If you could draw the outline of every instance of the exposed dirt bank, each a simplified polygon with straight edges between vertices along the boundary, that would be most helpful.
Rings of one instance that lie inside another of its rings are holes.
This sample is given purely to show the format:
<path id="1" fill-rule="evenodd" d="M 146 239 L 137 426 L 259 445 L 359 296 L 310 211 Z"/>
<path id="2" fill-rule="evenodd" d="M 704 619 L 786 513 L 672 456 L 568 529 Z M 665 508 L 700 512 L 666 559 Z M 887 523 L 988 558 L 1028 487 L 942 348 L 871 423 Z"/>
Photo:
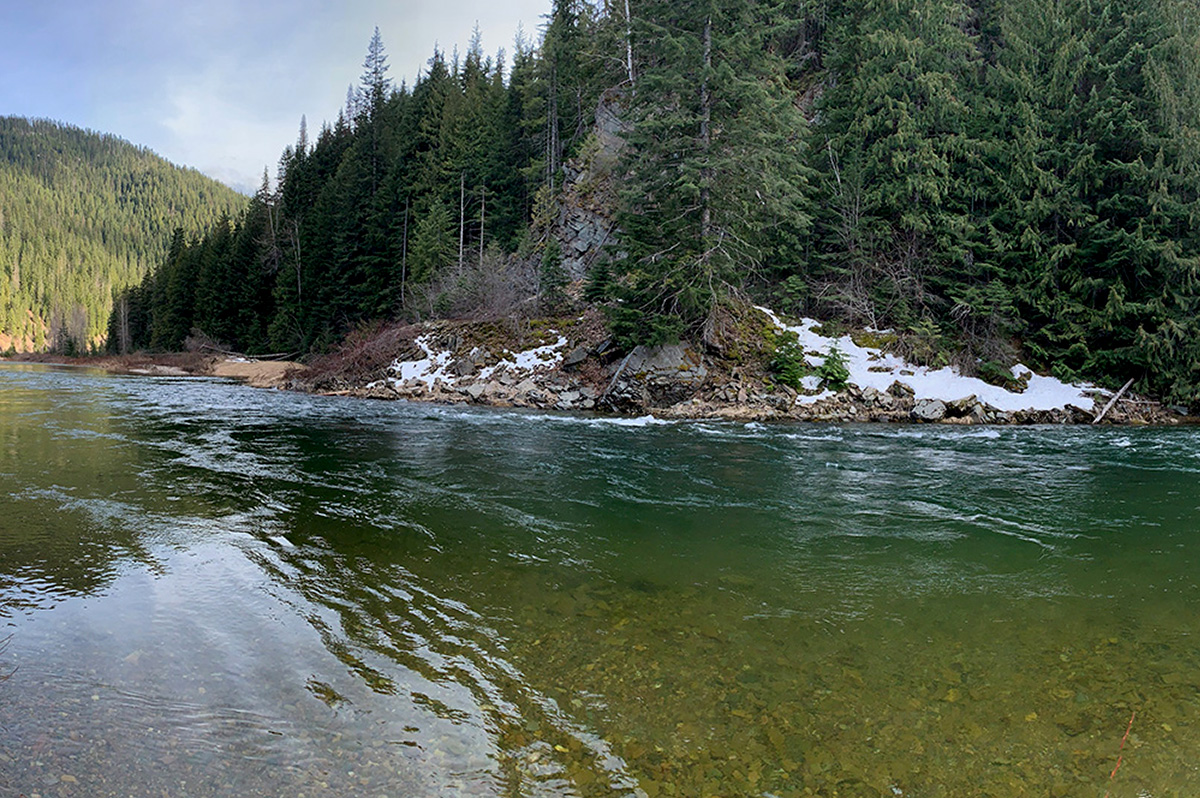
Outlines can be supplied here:
<path id="1" fill-rule="evenodd" d="M 98 368 L 114 374 L 130 374 L 148 376 L 209 376 L 238 379 L 253 387 L 264 388 L 288 388 L 295 376 L 303 373 L 306 367 L 302 364 L 290 361 L 270 361 L 236 357 L 221 357 L 196 353 L 176 353 L 146 354 L 140 353 L 126 356 L 71 357 L 45 354 L 24 354 L 2 359 L 11 362 L 43 363 Z"/>
<path id="2" fill-rule="evenodd" d="M 239 379 L 253 387 L 266 388 L 288 388 L 294 375 L 304 372 L 305 367 L 301 364 L 290 361 L 264 361 L 240 359 L 214 360 L 209 372 L 212 376 Z"/>

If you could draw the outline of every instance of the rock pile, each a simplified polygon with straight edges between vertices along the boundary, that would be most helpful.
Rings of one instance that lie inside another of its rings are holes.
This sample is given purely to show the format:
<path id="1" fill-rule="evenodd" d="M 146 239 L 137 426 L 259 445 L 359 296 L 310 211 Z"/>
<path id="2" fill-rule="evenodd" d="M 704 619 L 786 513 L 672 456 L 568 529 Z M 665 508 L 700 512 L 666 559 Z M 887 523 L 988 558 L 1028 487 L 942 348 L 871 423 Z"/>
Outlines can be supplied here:
<path id="1" fill-rule="evenodd" d="M 841 390 L 798 390 L 770 382 L 766 375 L 742 364 L 729 370 L 729 362 L 688 344 L 636 348 L 622 358 L 613 354 L 611 343 L 581 333 L 585 319 L 577 319 L 566 335 L 548 329 L 534 339 L 532 348 L 514 352 L 494 338 L 486 344 L 465 328 L 450 330 L 432 324 L 406 342 L 404 352 L 384 370 L 382 379 L 328 383 L 324 391 L 376 398 L 639 415 L 651 414 L 665 419 L 725 419 L 743 421 L 776 421 L 981 424 L 1004 425 L 1091 423 L 1097 410 L 1068 404 L 1054 409 L 1003 410 L 974 395 L 962 397 L 918 395 L 902 376 L 883 389 L 851 383 Z M 1127 394 L 1105 417 L 1104 424 L 1174 424 L 1186 421 L 1185 412 Z M 1083 391 L 1083 401 L 1106 398 L 1106 391 Z"/>

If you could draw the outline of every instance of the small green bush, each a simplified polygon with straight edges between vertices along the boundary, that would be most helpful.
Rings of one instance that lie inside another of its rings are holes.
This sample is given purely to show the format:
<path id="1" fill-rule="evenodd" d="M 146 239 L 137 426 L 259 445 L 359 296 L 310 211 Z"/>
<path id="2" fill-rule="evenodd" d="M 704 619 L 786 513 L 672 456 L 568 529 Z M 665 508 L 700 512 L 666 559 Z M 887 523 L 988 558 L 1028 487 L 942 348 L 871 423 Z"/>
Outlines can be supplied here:
<path id="1" fill-rule="evenodd" d="M 845 354 L 834 344 L 830 348 L 822 364 L 816 368 L 815 373 L 819 376 L 826 387 L 836 391 L 844 390 L 850 375 Z"/>
<path id="2" fill-rule="evenodd" d="M 769 370 L 777 382 L 797 390 L 802 387 L 801 380 L 810 373 L 805 359 L 803 347 L 799 343 L 798 337 L 795 332 L 786 331 L 777 336 L 773 355 L 768 365 Z"/>

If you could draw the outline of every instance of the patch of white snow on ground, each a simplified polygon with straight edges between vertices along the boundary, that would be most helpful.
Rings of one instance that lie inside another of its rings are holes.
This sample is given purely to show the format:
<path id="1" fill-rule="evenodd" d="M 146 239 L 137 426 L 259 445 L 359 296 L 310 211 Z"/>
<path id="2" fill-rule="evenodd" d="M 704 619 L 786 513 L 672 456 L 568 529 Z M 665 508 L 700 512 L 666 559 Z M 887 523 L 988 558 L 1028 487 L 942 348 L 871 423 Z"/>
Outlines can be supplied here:
<path id="1" fill-rule="evenodd" d="M 427 356 L 418 360 L 395 360 L 389 368 L 391 384 L 398 386 L 407 383 L 422 382 L 431 389 L 438 382 L 449 387 L 455 386 L 460 378 L 448 369 L 454 361 L 453 353 L 447 350 L 435 351 L 432 345 L 434 336 L 419 336 L 413 343 Z M 507 356 L 495 365 L 481 369 L 478 375 L 470 375 L 466 378 L 471 382 L 487 380 L 497 371 L 506 368 L 512 372 L 530 374 L 538 370 L 548 370 L 558 365 L 563 359 L 562 349 L 567 345 L 567 339 L 560 335 L 554 343 L 515 353 L 505 352 Z"/>
<path id="2" fill-rule="evenodd" d="M 510 358 L 501 359 L 495 366 L 482 369 L 479 376 L 481 380 L 489 379 L 496 371 L 506 367 L 511 371 L 531 373 L 539 369 L 550 369 L 557 366 L 562 360 L 564 356 L 561 350 L 567 345 L 567 339 L 560 335 L 554 343 L 513 354 L 509 352 Z"/>
<path id="3" fill-rule="evenodd" d="M 438 381 L 453 382 L 454 377 L 445 371 L 452 359 L 452 354 L 448 351 L 435 352 L 430 345 L 431 336 L 420 336 L 413 342 L 426 354 L 425 358 L 415 361 L 395 361 L 390 369 L 395 375 L 392 382 L 401 383 L 420 381 L 431 387 Z"/>
<path id="4" fill-rule="evenodd" d="M 978 401 L 1003 412 L 1062 409 L 1071 404 L 1086 411 L 1095 409 L 1095 399 L 1085 391 L 1097 391 L 1095 386 L 1067 384 L 1055 378 L 1033 374 L 1031 370 L 1019 364 L 1011 369 L 1015 377 L 1028 373 L 1027 389 L 1022 393 L 1016 393 L 972 377 L 964 377 L 951 367 L 932 369 L 911 364 L 898 357 L 875 348 L 858 346 L 849 335 L 838 338 L 825 337 L 814 331 L 821 323 L 811 319 L 802 319 L 800 325 L 787 325 L 771 310 L 759 307 L 778 328 L 796 333 L 800 345 L 806 353 L 814 351 L 821 353 L 821 358 L 805 357 L 810 366 L 818 366 L 834 346 L 844 355 L 849 375 L 847 382 L 863 389 L 871 387 L 884 392 L 896 381 L 913 389 L 915 399 L 933 399 L 953 401 L 975 396 Z M 798 403 L 811 404 L 834 394 L 827 390 L 819 394 L 799 397 Z"/>

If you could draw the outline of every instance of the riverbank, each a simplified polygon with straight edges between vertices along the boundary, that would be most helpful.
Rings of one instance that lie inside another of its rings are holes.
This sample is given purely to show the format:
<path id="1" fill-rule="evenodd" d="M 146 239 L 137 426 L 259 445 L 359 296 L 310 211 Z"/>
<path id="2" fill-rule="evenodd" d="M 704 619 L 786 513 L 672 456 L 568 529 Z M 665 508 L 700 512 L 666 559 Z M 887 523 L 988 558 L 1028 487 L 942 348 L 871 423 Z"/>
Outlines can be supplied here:
<path id="1" fill-rule="evenodd" d="M 1187 411 L 1132 392 L 1115 393 L 1093 385 L 1068 383 L 1018 364 L 992 382 L 964 375 L 949 365 L 936 368 L 912 364 L 887 348 L 892 336 L 886 332 L 830 330 L 813 319 L 783 320 L 767 308 L 744 308 L 742 316 L 725 319 L 700 342 L 616 350 L 600 313 L 536 320 L 488 322 L 450 321 L 390 325 L 350 337 L 339 350 L 306 363 L 195 353 L 78 358 L 21 355 L 18 360 L 93 366 L 115 373 L 157 376 L 212 376 L 242 380 L 252 387 L 294 390 L 322 395 L 609 414 L 677 420 L 982 424 L 989 425 L 1080 424 L 1171 425 L 1198 423 Z M 782 348 L 790 348 L 794 375 L 788 380 L 770 366 Z"/>
<path id="2" fill-rule="evenodd" d="M 727 319 L 700 342 L 638 348 L 626 353 L 616 351 L 598 312 L 520 324 L 449 322 L 391 326 L 351 340 L 338 352 L 316 360 L 308 371 L 292 375 L 290 387 L 315 393 L 364 398 L 608 413 L 669 419 L 718 419 L 744 421 L 927 423 L 1012 425 L 1093 423 L 1104 409 L 1102 424 L 1169 425 L 1194 422 L 1183 408 L 1173 408 L 1131 392 L 1120 394 L 1092 385 L 1067 383 L 1017 364 L 1002 386 L 964 375 L 951 367 L 931 368 L 913 364 L 886 350 L 887 334 L 869 331 L 832 333 L 810 318 L 788 323 L 766 308 L 746 308 L 743 316 Z M 792 387 L 768 366 L 784 342 L 790 342 L 804 376 Z M 845 371 L 843 381 L 830 381 L 825 363 L 839 360 Z"/>
<path id="3" fill-rule="evenodd" d="M 126 374 L 146 376 L 199 376 L 228 378 L 241 380 L 252 387 L 281 389 L 290 387 L 294 375 L 307 368 L 299 362 L 260 360 L 236 356 L 219 356 L 186 352 L 85 357 L 73 357 L 45 354 L 22 354 L 7 358 L 0 358 L 0 362 L 42 363 L 97 368 L 115 374 Z"/>

